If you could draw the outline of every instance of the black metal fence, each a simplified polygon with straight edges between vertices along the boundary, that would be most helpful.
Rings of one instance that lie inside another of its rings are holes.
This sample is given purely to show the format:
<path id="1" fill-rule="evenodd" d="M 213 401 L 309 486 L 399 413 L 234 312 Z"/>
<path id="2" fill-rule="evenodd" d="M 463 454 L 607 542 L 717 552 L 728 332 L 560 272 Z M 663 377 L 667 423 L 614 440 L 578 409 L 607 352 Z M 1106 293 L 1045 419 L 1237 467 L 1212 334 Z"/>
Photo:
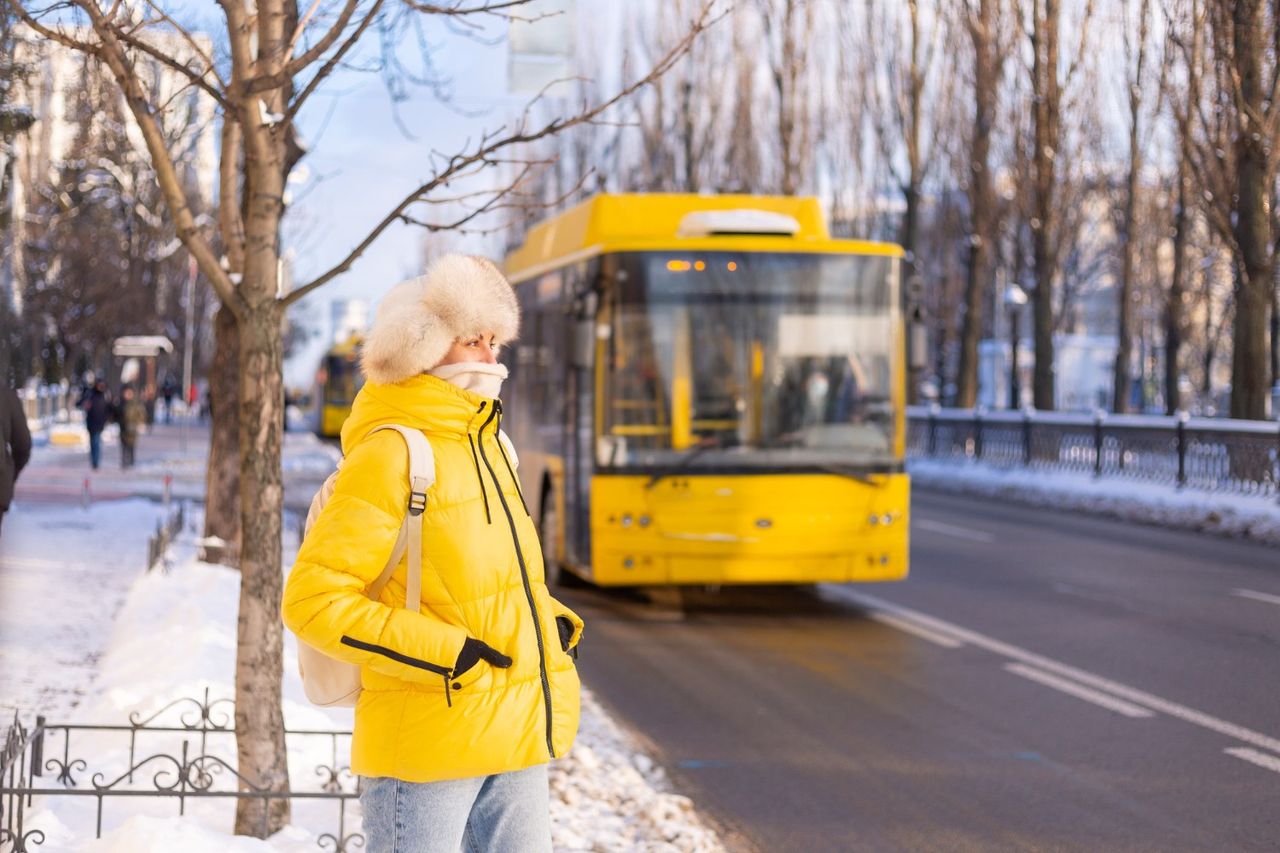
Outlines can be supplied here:
<path id="1" fill-rule="evenodd" d="M 230 699 L 210 699 L 207 689 L 203 699 L 182 698 L 145 717 L 130 713 L 128 725 L 89 725 L 49 723 L 39 716 L 29 728 L 15 715 L 0 752 L 0 853 L 31 853 L 47 840 L 44 831 L 27 820 L 37 798 L 87 798 L 94 805 L 93 838 L 101 838 L 105 811 L 113 800 L 132 798 L 160 798 L 176 801 L 177 814 L 184 815 L 189 801 L 252 799 L 263 800 L 264 832 L 272 801 L 333 803 L 331 831 L 318 835 L 318 847 L 334 853 L 349 853 L 364 846 L 362 834 L 348 831 L 348 802 L 358 797 L 357 782 L 340 758 L 349 747 L 350 731 L 286 730 L 286 740 L 291 746 L 306 738 L 329 739 L 330 763 L 315 766 L 316 788 L 308 790 L 271 790 L 242 775 L 218 753 L 234 754 L 233 706 Z M 77 750 L 76 739 L 87 735 L 119 739 L 120 747 L 103 753 L 128 756 L 111 767 L 90 772 L 90 762 Z M 71 828 L 86 837 L 88 826 Z M 223 749 L 209 749 L 218 740 Z"/>
<path id="2" fill-rule="evenodd" d="M 1280 423 L 1205 418 L 1000 411 L 912 407 L 908 409 L 907 453 L 912 457 L 977 460 L 998 467 L 1016 467 L 1085 473 L 1098 477 L 1117 477 L 1205 490 L 1267 496 L 1280 495 Z"/>
<path id="3" fill-rule="evenodd" d="M 185 524 L 185 504 L 180 503 L 169 517 L 157 523 L 155 534 L 148 539 L 147 571 L 151 571 L 157 568 L 167 568 L 165 557 L 168 547 L 182 530 Z"/>

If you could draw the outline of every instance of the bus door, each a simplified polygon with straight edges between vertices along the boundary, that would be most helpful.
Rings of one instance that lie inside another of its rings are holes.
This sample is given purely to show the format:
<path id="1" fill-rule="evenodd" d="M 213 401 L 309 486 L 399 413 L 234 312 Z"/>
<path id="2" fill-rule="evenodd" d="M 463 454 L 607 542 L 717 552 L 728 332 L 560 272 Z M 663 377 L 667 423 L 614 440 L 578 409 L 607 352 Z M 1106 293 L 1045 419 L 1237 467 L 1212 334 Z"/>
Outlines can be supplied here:
<path id="1" fill-rule="evenodd" d="M 569 562 L 581 566 L 589 565 L 591 550 L 590 521 L 590 487 L 593 470 L 595 383 L 595 357 L 594 336 L 597 295 L 590 287 L 585 268 L 579 268 L 567 283 L 571 290 L 580 294 L 570 302 L 567 351 L 568 363 L 564 414 L 565 458 L 564 488 L 565 500 L 565 552 Z"/>

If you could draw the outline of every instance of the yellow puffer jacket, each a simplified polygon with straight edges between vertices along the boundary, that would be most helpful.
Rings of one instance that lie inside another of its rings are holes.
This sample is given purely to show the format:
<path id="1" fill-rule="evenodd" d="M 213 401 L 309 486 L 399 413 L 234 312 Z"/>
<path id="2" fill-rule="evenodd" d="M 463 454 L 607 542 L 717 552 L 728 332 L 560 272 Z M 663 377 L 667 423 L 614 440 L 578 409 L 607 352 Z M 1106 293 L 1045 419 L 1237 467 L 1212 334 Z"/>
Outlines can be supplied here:
<path id="1" fill-rule="evenodd" d="M 523 769 L 567 753 L 577 732 L 580 684 L 571 656 L 561 649 L 555 618 L 566 615 L 574 626 L 570 647 L 581 639 L 582 621 L 547 592 L 538 537 L 515 478 L 513 462 L 499 442 L 501 404 L 424 374 L 394 385 L 366 384 L 342 430 L 343 460 L 333 493 L 303 543 L 284 590 L 282 611 L 285 624 L 301 638 L 334 657 L 361 665 L 363 689 L 356 708 L 351 767 L 356 774 L 422 782 L 472 777 Z M 407 449 L 402 438 L 391 430 L 369 435 L 376 426 L 395 423 L 422 429 L 434 450 L 436 474 L 424 515 L 421 605 L 418 614 L 404 609 L 406 563 L 398 565 L 377 602 L 362 594 L 381 572 L 394 547 L 409 497 Z M 499 670 L 482 661 L 455 678 L 452 669 L 468 635 L 513 658 L 512 667 Z"/>

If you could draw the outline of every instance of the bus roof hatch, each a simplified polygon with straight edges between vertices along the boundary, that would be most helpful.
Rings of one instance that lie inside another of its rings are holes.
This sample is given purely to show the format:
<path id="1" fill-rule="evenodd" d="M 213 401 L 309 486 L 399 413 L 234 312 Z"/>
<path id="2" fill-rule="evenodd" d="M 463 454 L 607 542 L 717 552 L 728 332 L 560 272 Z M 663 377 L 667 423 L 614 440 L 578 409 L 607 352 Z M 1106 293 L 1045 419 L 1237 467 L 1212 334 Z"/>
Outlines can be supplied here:
<path id="1" fill-rule="evenodd" d="M 677 232 L 678 237 L 703 237 L 721 235 L 740 235 L 744 234 L 784 236 L 794 236 L 802 229 L 799 221 L 790 215 L 755 209 L 732 209 L 728 210 L 702 210 L 686 214 L 680 221 Z"/>

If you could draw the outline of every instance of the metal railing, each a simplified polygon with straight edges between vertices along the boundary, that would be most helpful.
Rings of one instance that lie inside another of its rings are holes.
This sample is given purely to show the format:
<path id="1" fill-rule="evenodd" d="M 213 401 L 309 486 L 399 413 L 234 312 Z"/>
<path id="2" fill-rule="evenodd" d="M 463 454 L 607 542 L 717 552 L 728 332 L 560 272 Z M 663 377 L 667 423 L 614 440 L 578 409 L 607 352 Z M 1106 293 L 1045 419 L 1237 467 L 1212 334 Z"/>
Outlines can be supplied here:
<path id="1" fill-rule="evenodd" d="M 185 503 L 180 503 L 168 518 L 157 523 L 155 534 L 148 539 L 148 552 L 146 570 L 151 571 L 157 568 L 167 570 L 168 564 L 165 558 L 169 546 L 185 526 Z M 166 476 L 166 493 L 169 487 Z"/>
<path id="2" fill-rule="evenodd" d="M 328 738 L 331 762 L 314 768 L 320 783 L 312 790 L 272 790 L 239 773 L 234 765 L 209 748 L 213 740 L 229 741 L 234 733 L 231 699 L 211 699 L 206 688 L 203 700 L 188 698 L 176 700 L 145 717 L 130 713 L 128 725 L 88 725 L 47 723 L 41 715 L 29 729 L 15 716 L 0 752 L 0 853 L 30 853 L 46 841 L 43 830 L 29 826 L 26 815 L 36 798 L 90 798 L 95 801 L 93 838 L 102 837 L 104 810 L 110 801 L 123 798 L 164 798 L 177 801 L 177 814 L 184 815 L 188 801 L 214 799 L 233 800 L 247 798 L 263 800 L 264 832 L 272 801 L 331 801 L 336 804 L 333 829 L 316 837 L 320 849 L 343 853 L 364 847 L 364 837 L 358 832 L 348 832 L 347 804 L 359 796 L 355 779 L 341 759 L 341 741 L 349 747 L 351 731 L 285 730 L 286 740 L 291 743 L 303 738 Z M 90 763 L 75 750 L 74 734 L 87 733 L 114 733 L 129 743 L 124 764 L 90 773 Z M 153 744 L 158 737 L 169 746 L 143 748 L 143 740 Z M 87 834 L 87 827 L 70 827 L 74 831 Z M 50 757 L 46 757 L 46 741 L 51 741 Z"/>
<path id="3" fill-rule="evenodd" d="M 912 407 L 908 409 L 907 453 L 909 457 L 972 460 L 998 467 L 1014 467 L 1082 473 L 1219 492 L 1267 496 L 1280 495 L 1280 422 L 1196 418 L 1183 416 L 1095 415 L 1049 412 Z"/>
<path id="4" fill-rule="evenodd" d="M 66 423 L 70 421 L 75 410 L 75 401 L 80 389 L 63 384 L 37 386 L 33 388 L 22 388 L 17 391 L 22 402 L 25 415 L 29 421 L 47 425 L 54 423 Z"/>

